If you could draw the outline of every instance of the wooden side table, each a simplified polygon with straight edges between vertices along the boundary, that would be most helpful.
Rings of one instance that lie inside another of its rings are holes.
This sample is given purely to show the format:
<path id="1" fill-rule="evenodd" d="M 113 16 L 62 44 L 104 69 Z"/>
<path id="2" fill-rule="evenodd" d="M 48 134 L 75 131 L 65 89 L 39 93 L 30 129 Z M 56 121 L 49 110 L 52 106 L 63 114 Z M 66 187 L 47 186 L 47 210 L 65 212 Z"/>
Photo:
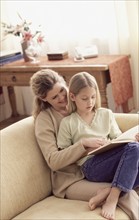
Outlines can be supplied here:
<path id="1" fill-rule="evenodd" d="M 12 116 L 16 116 L 18 114 L 16 108 L 16 104 L 14 90 L 13 86 L 29 86 L 29 82 L 32 75 L 39 70 L 47 68 L 52 69 L 56 71 L 61 75 L 62 75 L 67 82 L 68 83 L 70 78 L 76 73 L 83 71 L 87 71 L 88 72 L 96 78 L 100 91 L 102 102 L 102 106 L 104 107 L 108 107 L 108 104 L 106 92 L 106 88 L 108 83 L 111 82 L 109 68 L 109 64 L 110 64 L 123 57 L 122 55 L 109 55 L 105 56 L 99 56 L 95 58 L 85 59 L 84 61 L 80 62 L 75 62 L 73 58 L 68 58 L 63 60 L 57 61 L 48 61 L 47 57 L 41 57 L 40 59 L 40 63 L 38 64 L 32 64 L 29 62 L 24 62 L 24 60 L 21 60 L 10 63 L 0 67 L 0 86 L 6 86 L 8 87 L 9 97 L 12 109 Z M 123 108 L 125 108 L 125 113 L 127 110 L 127 105 L 124 104 Z"/>

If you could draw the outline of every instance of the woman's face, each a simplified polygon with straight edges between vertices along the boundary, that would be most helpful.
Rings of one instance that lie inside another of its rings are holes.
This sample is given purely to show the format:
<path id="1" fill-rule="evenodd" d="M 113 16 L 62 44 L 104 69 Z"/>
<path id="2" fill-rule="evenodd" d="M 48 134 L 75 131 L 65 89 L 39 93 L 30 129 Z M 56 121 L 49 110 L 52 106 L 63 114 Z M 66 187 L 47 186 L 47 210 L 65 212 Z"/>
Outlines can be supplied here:
<path id="1" fill-rule="evenodd" d="M 58 82 L 53 86 L 53 89 L 52 89 L 48 92 L 46 97 L 42 100 L 45 101 L 47 101 L 52 107 L 58 111 L 62 109 L 66 109 L 65 108 L 67 105 L 67 90 L 64 84 L 63 86 L 63 83 L 59 82 Z"/>

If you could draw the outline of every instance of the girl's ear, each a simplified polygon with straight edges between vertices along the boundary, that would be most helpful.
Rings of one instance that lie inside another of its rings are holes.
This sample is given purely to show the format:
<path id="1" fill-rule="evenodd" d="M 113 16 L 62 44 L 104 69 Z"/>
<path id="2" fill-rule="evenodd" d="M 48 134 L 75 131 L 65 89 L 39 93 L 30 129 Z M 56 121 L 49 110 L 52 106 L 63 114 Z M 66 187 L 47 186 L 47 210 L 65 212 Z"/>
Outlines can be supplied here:
<path id="1" fill-rule="evenodd" d="M 69 96 L 71 100 L 71 101 L 75 101 L 75 95 L 74 94 L 70 92 L 69 95 Z"/>

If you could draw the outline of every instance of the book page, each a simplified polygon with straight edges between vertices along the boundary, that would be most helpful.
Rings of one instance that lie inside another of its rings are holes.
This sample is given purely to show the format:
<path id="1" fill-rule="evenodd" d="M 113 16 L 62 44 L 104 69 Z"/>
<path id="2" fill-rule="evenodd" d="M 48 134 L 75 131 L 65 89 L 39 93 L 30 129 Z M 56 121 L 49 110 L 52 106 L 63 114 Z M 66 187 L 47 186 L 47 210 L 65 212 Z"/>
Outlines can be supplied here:
<path id="1" fill-rule="evenodd" d="M 116 147 L 119 147 L 126 144 L 127 143 L 134 141 L 136 141 L 135 136 L 138 132 L 139 134 L 139 125 L 136 126 L 128 130 L 123 133 L 117 138 L 113 140 L 109 143 L 100 147 L 99 148 L 92 151 L 88 153 L 88 155 L 95 154 L 93 155 L 97 154 L 107 151 Z"/>
<path id="2" fill-rule="evenodd" d="M 139 125 L 136 126 L 128 130 L 123 133 L 118 137 L 114 140 L 119 140 L 117 141 L 122 140 L 130 140 L 134 141 L 135 140 L 135 136 L 139 131 Z"/>

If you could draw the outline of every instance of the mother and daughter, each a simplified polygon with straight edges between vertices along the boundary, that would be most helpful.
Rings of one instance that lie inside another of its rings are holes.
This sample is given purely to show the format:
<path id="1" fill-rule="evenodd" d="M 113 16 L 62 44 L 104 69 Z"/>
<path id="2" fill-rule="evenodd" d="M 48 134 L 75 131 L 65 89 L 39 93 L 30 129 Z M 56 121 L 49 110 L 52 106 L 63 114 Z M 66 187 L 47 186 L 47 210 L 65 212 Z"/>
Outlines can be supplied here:
<path id="1" fill-rule="evenodd" d="M 124 146 L 90 157 L 87 156 L 88 152 L 105 144 L 109 138 L 112 139 L 117 137 L 121 132 L 116 122 L 112 111 L 101 107 L 101 103 L 99 91 L 97 83 L 94 77 L 85 72 L 77 73 L 71 78 L 68 90 L 64 79 L 56 72 L 49 69 L 44 69 L 34 74 L 31 79 L 30 83 L 34 96 L 34 107 L 33 114 L 35 121 L 35 134 L 40 148 L 47 163 L 51 170 L 53 192 L 56 197 L 80 200 L 89 202 L 90 211 L 101 205 L 102 207 L 101 215 L 105 218 L 111 220 L 115 219 L 115 210 L 117 205 L 127 213 L 131 219 L 138 220 L 138 210 L 139 198 L 135 190 L 139 185 L 139 142 L 130 143 Z M 137 141 L 139 141 L 139 137 L 136 136 Z"/>

